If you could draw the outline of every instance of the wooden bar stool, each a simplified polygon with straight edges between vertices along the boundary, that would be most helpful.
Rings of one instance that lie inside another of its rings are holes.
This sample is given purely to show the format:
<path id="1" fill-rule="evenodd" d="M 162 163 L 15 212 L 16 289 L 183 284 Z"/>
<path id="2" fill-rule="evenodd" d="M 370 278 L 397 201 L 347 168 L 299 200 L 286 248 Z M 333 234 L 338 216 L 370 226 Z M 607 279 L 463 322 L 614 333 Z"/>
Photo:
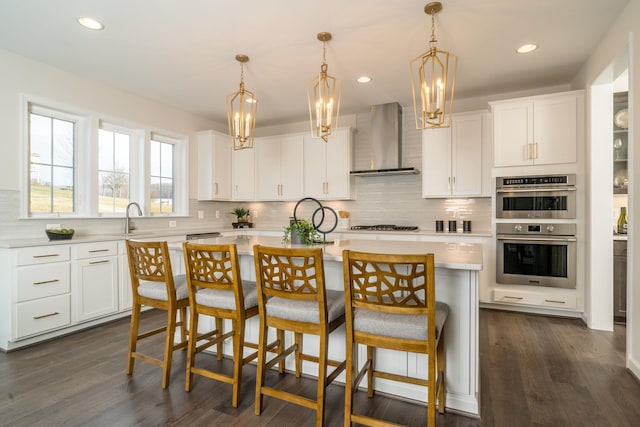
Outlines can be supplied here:
<path id="1" fill-rule="evenodd" d="M 215 317 L 215 329 L 205 334 L 190 334 L 189 341 L 185 389 L 191 391 L 194 373 L 233 385 L 232 406 L 237 408 L 240 398 L 243 366 L 258 357 L 256 351 L 244 358 L 244 347 L 257 349 L 259 345 L 245 341 L 245 320 L 258 314 L 258 300 L 255 282 L 242 280 L 241 278 L 236 245 L 204 245 L 185 242 L 183 246 L 190 305 L 190 326 L 192 330 L 197 331 L 199 314 Z M 217 344 L 217 358 L 222 361 L 223 355 L 222 343 L 229 338 L 233 338 L 233 375 L 227 375 L 196 366 L 196 354 L 212 346 Z M 222 319 L 230 319 L 232 328 L 227 332 L 223 331 Z M 197 346 L 197 342 L 205 337 L 207 341 Z"/>
<path id="2" fill-rule="evenodd" d="M 368 396 L 372 398 L 375 377 L 413 384 L 427 386 L 427 425 L 435 425 L 437 397 L 439 413 L 445 413 L 445 361 L 443 329 L 449 310 L 447 305 L 435 300 L 434 254 L 414 255 L 398 255 L 363 253 L 344 250 L 343 257 L 346 315 L 347 359 L 345 393 L 345 409 L 344 426 L 350 426 L 352 422 L 370 426 L 397 425 L 385 421 L 354 413 L 353 394 L 366 373 Z M 379 348 L 427 354 L 427 379 L 416 378 L 377 370 L 375 363 L 375 348 Z M 367 359 L 362 368 L 358 371 L 357 354 L 358 343 L 366 346 Z"/>
<path id="3" fill-rule="evenodd" d="M 129 343 L 127 370 L 128 375 L 133 373 L 135 359 L 139 359 L 163 368 L 162 389 L 166 388 L 169 384 L 173 351 L 178 349 L 187 347 L 186 311 L 189 301 L 185 275 L 173 276 L 168 247 L 166 241 L 152 242 L 140 242 L 127 240 L 127 249 L 132 289 L 133 302 Z M 139 334 L 140 314 L 142 305 L 148 306 L 167 311 L 167 321 L 165 326 Z M 165 332 L 165 341 L 164 356 L 162 360 L 146 355 L 136 351 L 137 342 L 142 339 Z M 176 327 L 180 328 L 181 341 L 174 345 L 174 338 Z M 177 321 L 177 314 L 180 310 L 180 321 Z"/>
<path id="4" fill-rule="evenodd" d="M 345 361 L 328 360 L 328 346 L 329 334 L 344 322 L 344 296 L 342 291 L 326 290 L 322 248 L 283 248 L 267 247 L 256 245 L 254 251 L 260 320 L 260 329 L 256 386 L 255 414 L 261 415 L 264 395 L 287 401 L 316 411 L 316 426 L 322 426 L 324 421 L 325 395 L 327 387 L 345 367 Z M 316 400 L 311 399 L 265 385 L 265 372 L 277 363 L 282 363 L 291 353 L 295 353 L 295 374 L 298 379 L 301 375 L 302 361 L 310 361 L 318 364 Z M 283 344 L 277 349 L 281 352 L 269 361 L 266 360 L 268 327 L 276 328 L 279 336 L 283 337 L 282 331 L 286 330 L 294 332 L 294 343 L 285 350 Z M 319 337 L 319 356 L 303 353 L 303 334 L 311 334 Z M 336 368 L 327 376 L 327 365 Z"/>

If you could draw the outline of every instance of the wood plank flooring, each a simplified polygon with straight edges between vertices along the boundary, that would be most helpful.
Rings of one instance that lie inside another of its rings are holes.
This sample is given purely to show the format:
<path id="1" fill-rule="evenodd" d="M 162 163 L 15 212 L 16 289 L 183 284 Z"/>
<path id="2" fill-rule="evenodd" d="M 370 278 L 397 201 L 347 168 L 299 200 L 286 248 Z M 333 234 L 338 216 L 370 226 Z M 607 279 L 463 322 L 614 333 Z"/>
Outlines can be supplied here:
<path id="1" fill-rule="evenodd" d="M 175 353 L 170 388 L 161 390 L 159 368 L 136 360 L 134 376 L 125 375 L 128 318 L 7 354 L 0 353 L 0 426 L 234 426 L 313 426 L 314 418 L 310 410 L 266 397 L 262 416 L 254 415 L 255 367 L 245 367 L 241 404 L 239 408 L 231 408 L 231 386 L 196 376 L 192 393 L 184 392 L 184 368 L 187 356 L 181 351 Z M 546 317 L 490 310 L 480 310 L 481 406 L 482 416 L 480 420 L 449 412 L 438 416 L 437 424 L 441 426 L 640 426 L 640 385 L 624 368 L 625 327 L 617 325 L 614 333 L 588 330 L 579 320 Z M 364 392 L 356 393 L 356 405 L 370 414 L 412 426 L 425 425 L 425 407 L 381 396 L 367 399 Z M 343 425 L 343 387 L 331 384 L 327 396 L 326 426 Z M 286 375 L 284 386 L 309 396 L 315 394 L 315 381 L 308 379 L 296 380 L 293 375 Z M 149 342 L 139 346 L 159 356 L 162 348 L 162 339 L 151 338 Z M 162 313 L 150 311 L 142 315 L 147 326 L 159 324 L 163 321 Z M 230 371 L 232 365 L 229 360 L 219 362 L 210 356 L 209 364 Z M 277 380 L 278 373 L 269 372 L 268 383 Z"/>

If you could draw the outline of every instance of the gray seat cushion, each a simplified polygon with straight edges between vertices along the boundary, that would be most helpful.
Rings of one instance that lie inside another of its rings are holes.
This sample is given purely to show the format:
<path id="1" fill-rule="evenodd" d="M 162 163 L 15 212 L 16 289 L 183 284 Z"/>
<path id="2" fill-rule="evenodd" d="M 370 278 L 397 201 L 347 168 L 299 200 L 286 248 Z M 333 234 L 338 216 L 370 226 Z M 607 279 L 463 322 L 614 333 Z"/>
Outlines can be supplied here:
<path id="1" fill-rule="evenodd" d="M 427 340 L 427 319 L 426 315 L 411 315 L 384 313 L 366 309 L 359 308 L 354 310 L 354 330 L 356 331 L 397 338 Z M 436 302 L 436 336 L 439 337 L 449 312 L 449 308 L 447 304 L 440 302 Z"/>
<path id="2" fill-rule="evenodd" d="M 168 301 L 168 298 L 166 288 L 166 284 L 162 282 L 145 281 L 141 280 L 138 287 L 138 292 L 140 296 L 158 300 Z M 188 290 L 186 280 L 186 275 L 176 275 L 174 278 L 174 283 L 176 290 L 176 299 L 181 300 L 188 299 Z"/>
<path id="3" fill-rule="evenodd" d="M 236 310 L 235 297 L 233 290 L 220 290 L 203 288 L 198 290 L 196 293 L 196 303 L 202 305 L 210 307 L 232 310 Z M 247 309 L 257 306 L 258 302 L 256 283 L 251 281 L 243 281 L 244 308 Z"/>
<path id="4" fill-rule="evenodd" d="M 266 304 L 266 311 L 268 316 L 291 320 L 319 324 L 319 312 L 317 301 L 300 301 L 277 297 L 271 297 Z M 331 322 L 344 314 L 345 310 L 344 292 L 335 290 L 326 290 L 326 302 L 328 314 L 328 321 Z"/>

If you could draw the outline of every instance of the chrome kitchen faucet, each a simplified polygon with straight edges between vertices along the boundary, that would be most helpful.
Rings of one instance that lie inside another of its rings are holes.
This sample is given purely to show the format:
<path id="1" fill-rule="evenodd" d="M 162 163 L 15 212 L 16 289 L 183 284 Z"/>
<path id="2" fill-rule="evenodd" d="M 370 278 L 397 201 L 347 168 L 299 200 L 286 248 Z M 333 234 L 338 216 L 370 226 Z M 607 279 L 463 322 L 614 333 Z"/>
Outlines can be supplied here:
<path id="1" fill-rule="evenodd" d="M 130 218 L 129 214 L 130 208 L 132 205 L 136 207 L 138 212 L 138 215 L 141 216 L 143 215 L 142 211 L 138 203 L 134 202 L 132 202 L 127 205 L 126 209 L 125 224 L 125 228 L 124 233 L 128 235 L 131 231 L 135 229 L 135 228 L 130 222 Z"/>

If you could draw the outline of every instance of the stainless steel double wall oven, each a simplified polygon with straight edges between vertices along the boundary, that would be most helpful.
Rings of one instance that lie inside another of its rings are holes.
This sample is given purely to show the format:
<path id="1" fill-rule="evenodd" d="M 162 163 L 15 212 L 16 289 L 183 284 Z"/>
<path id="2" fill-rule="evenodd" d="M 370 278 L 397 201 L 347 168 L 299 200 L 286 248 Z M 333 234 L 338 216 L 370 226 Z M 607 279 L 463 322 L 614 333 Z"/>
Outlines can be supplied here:
<path id="1" fill-rule="evenodd" d="M 577 242 L 576 233 L 576 174 L 557 175 L 508 177 L 496 177 L 496 219 L 527 219 L 522 222 L 497 222 L 496 227 L 497 240 L 496 275 L 497 284 L 544 286 L 574 289 L 576 285 Z M 557 219 L 563 222 L 550 222 Z"/>

